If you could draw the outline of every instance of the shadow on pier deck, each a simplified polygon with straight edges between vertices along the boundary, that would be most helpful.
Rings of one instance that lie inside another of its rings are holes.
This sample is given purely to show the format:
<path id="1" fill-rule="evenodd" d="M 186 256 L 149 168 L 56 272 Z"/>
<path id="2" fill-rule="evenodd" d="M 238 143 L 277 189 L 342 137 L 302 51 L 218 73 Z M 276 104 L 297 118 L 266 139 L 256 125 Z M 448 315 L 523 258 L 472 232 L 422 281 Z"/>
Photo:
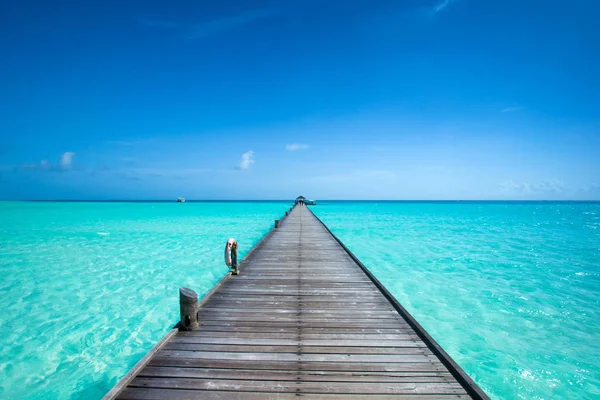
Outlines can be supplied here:
<path id="1" fill-rule="evenodd" d="M 306 206 L 296 206 L 289 214 L 243 261 L 241 275 L 227 277 L 202 300 L 198 314 L 200 326 L 191 332 L 172 330 L 141 362 L 108 393 L 105 399 L 281 399 L 303 397 L 341 399 L 421 398 L 426 399 L 488 399 L 485 394 L 440 347 L 352 254 Z"/>

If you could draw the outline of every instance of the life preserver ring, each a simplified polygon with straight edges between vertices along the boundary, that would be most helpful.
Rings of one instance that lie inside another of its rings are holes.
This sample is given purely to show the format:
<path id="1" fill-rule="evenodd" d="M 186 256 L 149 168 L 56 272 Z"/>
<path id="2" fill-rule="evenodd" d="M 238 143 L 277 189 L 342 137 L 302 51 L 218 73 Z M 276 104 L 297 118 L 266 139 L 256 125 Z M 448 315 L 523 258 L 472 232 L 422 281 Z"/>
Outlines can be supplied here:
<path id="1" fill-rule="evenodd" d="M 225 262 L 228 267 L 231 267 L 233 263 L 232 260 L 232 251 L 236 251 L 237 253 L 237 249 L 232 249 L 235 243 L 236 244 L 237 244 L 234 238 L 229 238 L 226 244 L 224 255 Z"/>

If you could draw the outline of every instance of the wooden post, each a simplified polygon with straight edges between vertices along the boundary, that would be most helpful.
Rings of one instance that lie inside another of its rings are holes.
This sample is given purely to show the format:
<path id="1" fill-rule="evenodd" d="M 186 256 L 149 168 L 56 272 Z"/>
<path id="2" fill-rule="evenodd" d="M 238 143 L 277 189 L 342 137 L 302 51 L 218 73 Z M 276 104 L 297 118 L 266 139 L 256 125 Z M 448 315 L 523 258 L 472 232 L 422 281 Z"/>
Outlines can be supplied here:
<path id="1" fill-rule="evenodd" d="M 179 329 L 187 331 L 195 329 L 199 327 L 198 318 L 198 296 L 196 292 L 188 288 L 181 287 L 179 291 L 180 297 L 180 313 L 181 317 Z"/>
<path id="2" fill-rule="evenodd" d="M 239 275 L 238 264 L 237 265 L 238 251 L 238 244 L 236 241 L 235 243 L 232 247 L 231 256 L 232 262 L 231 271 L 232 275 Z"/>
<path id="3" fill-rule="evenodd" d="M 288 211 L 286 211 L 285 214 L 286 218 L 288 215 Z"/>
<path id="4" fill-rule="evenodd" d="M 280 226 L 280 220 L 275 220 L 275 228 L 279 228 Z"/>

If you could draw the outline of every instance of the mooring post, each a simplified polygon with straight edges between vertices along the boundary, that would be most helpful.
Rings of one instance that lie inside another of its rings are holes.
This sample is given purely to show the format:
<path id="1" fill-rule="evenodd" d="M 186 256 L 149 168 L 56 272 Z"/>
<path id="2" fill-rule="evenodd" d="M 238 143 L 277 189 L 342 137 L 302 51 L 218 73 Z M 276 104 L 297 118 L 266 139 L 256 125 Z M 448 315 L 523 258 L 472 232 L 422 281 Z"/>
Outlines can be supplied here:
<path id="1" fill-rule="evenodd" d="M 196 292 L 189 288 L 181 287 L 179 291 L 180 297 L 180 313 L 181 317 L 179 329 L 189 331 L 198 328 L 199 325 L 197 313 L 198 313 L 198 296 Z"/>
<path id="2" fill-rule="evenodd" d="M 279 228 L 280 226 L 280 220 L 275 220 L 275 228 Z"/>
<path id="3" fill-rule="evenodd" d="M 288 211 L 286 211 L 285 214 L 286 218 L 288 215 Z"/>

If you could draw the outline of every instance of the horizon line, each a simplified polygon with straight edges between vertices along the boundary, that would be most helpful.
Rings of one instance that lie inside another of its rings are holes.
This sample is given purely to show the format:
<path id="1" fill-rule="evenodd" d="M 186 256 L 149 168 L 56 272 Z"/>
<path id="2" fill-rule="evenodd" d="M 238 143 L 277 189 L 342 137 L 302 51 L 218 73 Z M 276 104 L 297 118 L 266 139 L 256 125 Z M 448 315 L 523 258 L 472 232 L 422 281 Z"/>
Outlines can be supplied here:
<path id="1" fill-rule="evenodd" d="M 315 201 L 322 202 L 415 202 L 600 202 L 600 199 L 326 199 Z M 0 202 L 170 202 L 177 203 L 177 200 L 165 199 L 0 199 Z M 296 199 L 188 199 L 184 202 L 294 202 Z"/>

